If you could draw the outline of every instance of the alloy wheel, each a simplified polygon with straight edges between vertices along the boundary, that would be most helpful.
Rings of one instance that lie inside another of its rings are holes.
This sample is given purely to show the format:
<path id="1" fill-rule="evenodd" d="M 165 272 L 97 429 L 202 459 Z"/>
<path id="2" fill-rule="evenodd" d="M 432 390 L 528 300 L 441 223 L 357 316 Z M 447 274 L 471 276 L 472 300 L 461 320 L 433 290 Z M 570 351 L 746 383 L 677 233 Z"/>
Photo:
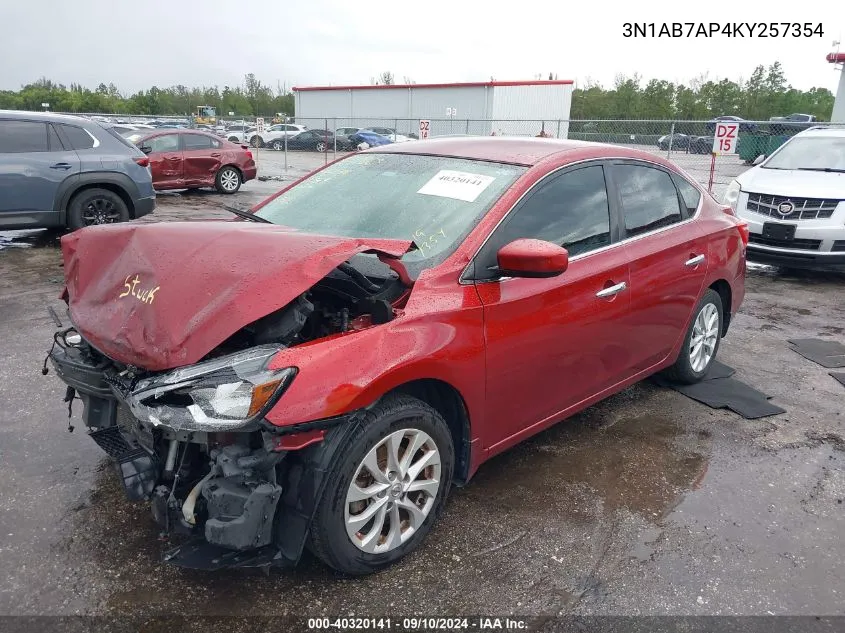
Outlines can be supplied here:
<path id="1" fill-rule="evenodd" d="M 690 367 L 697 373 L 704 371 L 709 365 L 713 357 L 719 334 L 719 317 L 717 307 L 711 303 L 706 303 L 701 309 L 695 319 L 692 335 L 690 339 L 689 351 Z"/>
<path id="2" fill-rule="evenodd" d="M 316 151 L 321 152 L 325 152 L 327 148 L 327 147 L 326 143 L 322 142 L 318 142 L 316 146 Z"/>
<path id="3" fill-rule="evenodd" d="M 225 169 L 220 175 L 220 183 L 222 188 L 226 191 L 233 191 L 237 189 L 239 184 L 239 176 L 233 169 Z"/>
<path id="4" fill-rule="evenodd" d="M 120 221 L 120 213 L 112 201 L 105 198 L 95 198 L 85 206 L 82 216 L 83 221 L 86 226 L 99 225 L 118 222 Z"/>
<path id="5" fill-rule="evenodd" d="M 344 516 L 347 533 L 353 544 L 364 552 L 378 554 L 389 552 L 401 546 L 419 529 L 433 508 L 441 483 L 441 460 L 439 451 L 433 439 L 420 429 L 407 428 L 391 433 L 370 450 L 358 466 L 347 493 Z"/>

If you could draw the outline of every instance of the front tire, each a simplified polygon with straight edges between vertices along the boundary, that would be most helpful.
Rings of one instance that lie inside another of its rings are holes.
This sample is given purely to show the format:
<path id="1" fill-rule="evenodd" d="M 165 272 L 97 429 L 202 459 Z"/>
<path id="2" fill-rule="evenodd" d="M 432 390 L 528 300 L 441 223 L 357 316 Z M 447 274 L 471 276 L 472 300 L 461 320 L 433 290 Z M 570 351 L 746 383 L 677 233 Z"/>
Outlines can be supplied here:
<path id="1" fill-rule="evenodd" d="M 321 141 L 316 144 L 316 151 L 322 153 L 326 152 L 327 150 L 327 145 L 326 143 Z"/>
<path id="2" fill-rule="evenodd" d="M 665 372 L 667 379 L 677 383 L 686 384 L 693 384 L 701 381 L 706 375 L 718 352 L 723 328 L 723 305 L 720 295 L 712 289 L 708 289 L 696 307 L 693 318 L 686 335 L 676 363 Z"/>
<path id="3" fill-rule="evenodd" d="M 225 194 L 233 194 L 238 191 L 242 183 L 240 172 L 232 166 L 225 166 L 218 171 L 215 181 L 215 187 L 218 192 Z"/>
<path id="4" fill-rule="evenodd" d="M 264 146 L 264 142 L 262 138 L 260 136 L 256 135 L 251 140 L 250 144 L 255 148 L 260 148 Z"/>
<path id="5" fill-rule="evenodd" d="M 112 191 L 99 188 L 90 188 L 75 194 L 68 204 L 67 215 L 68 227 L 73 231 L 84 227 L 105 224 L 124 222 L 130 219 L 128 207 L 121 197 Z"/>
<path id="6" fill-rule="evenodd" d="M 409 396 L 397 395 L 385 398 L 368 411 L 360 433 L 350 438 L 346 446 L 338 451 L 339 458 L 328 475 L 326 488 L 320 501 L 310 531 L 310 549 L 326 564 L 341 572 L 352 575 L 369 574 L 390 565 L 418 547 L 441 511 L 452 481 L 454 452 L 451 434 L 443 417 L 426 403 Z"/>
<path id="7" fill-rule="evenodd" d="M 273 150 L 277 151 L 281 151 L 284 149 L 284 145 L 283 141 L 277 139 L 272 142 L 271 147 Z"/>

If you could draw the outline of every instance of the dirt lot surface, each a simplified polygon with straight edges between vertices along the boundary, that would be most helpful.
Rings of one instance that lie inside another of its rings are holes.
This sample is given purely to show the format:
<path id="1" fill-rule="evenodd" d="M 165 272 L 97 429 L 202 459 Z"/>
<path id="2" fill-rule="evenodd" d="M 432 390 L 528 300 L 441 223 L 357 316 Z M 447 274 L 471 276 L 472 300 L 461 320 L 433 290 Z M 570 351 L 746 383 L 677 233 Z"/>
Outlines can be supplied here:
<path id="1" fill-rule="evenodd" d="M 470 485 L 454 492 L 439 523 L 419 551 L 391 569 L 367 578 L 344 579 L 307 556 L 298 569 L 272 572 L 232 571 L 211 574 L 180 570 L 158 562 L 163 549 L 146 505 L 126 502 L 109 462 L 75 419 L 76 431 L 68 434 L 63 384 L 53 375 L 41 376 L 41 366 L 55 327 L 44 307 L 57 306 L 62 270 L 56 235 L 41 231 L 0 234 L 0 339 L 5 344 L 0 372 L 0 596 L 0 614 L 212 615 L 285 614 L 329 615 L 426 614 L 845 614 L 845 540 L 842 536 L 845 489 L 844 389 L 824 369 L 789 350 L 788 337 L 818 337 L 845 342 L 845 276 L 817 274 L 794 276 L 763 267 L 749 271 L 747 298 L 720 351 L 720 359 L 737 369 L 736 377 L 768 393 L 787 413 L 750 422 L 725 410 L 714 410 L 648 382 L 636 385 L 485 464 Z M 230 198 L 208 193 L 161 195 L 151 221 L 228 216 L 220 202 L 248 206 L 280 187 L 280 182 L 254 182 Z"/>

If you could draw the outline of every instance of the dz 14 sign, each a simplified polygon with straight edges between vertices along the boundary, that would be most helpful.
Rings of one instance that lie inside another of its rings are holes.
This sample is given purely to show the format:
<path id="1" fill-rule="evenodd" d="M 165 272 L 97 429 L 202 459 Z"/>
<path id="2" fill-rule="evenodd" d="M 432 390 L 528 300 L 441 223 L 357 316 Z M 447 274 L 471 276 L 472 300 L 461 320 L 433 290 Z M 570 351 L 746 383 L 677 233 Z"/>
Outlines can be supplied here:
<path id="1" fill-rule="evenodd" d="M 712 151 L 713 154 L 735 154 L 737 151 L 739 123 L 733 122 L 717 122 Z"/>

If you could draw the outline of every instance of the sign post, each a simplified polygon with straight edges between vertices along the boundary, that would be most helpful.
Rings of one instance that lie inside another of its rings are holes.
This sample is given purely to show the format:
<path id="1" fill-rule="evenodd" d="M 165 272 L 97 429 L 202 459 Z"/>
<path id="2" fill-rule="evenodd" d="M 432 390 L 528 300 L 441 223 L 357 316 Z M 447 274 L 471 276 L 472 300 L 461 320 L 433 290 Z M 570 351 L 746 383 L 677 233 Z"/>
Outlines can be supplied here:
<path id="1" fill-rule="evenodd" d="M 715 165 L 716 157 L 721 154 L 737 154 L 739 123 L 735 122 L 717 122 L 711 154 L 711 163 L 708 188 L 708 192 L 712 193 L 712 189 L 715 171 Z"/>
<path id="2" fill-rule="evenodd" d="M 430 130 L 430 120 L 419 120 L 419 131 L 418 135 L 420 140 L 428 139 Z"/>

